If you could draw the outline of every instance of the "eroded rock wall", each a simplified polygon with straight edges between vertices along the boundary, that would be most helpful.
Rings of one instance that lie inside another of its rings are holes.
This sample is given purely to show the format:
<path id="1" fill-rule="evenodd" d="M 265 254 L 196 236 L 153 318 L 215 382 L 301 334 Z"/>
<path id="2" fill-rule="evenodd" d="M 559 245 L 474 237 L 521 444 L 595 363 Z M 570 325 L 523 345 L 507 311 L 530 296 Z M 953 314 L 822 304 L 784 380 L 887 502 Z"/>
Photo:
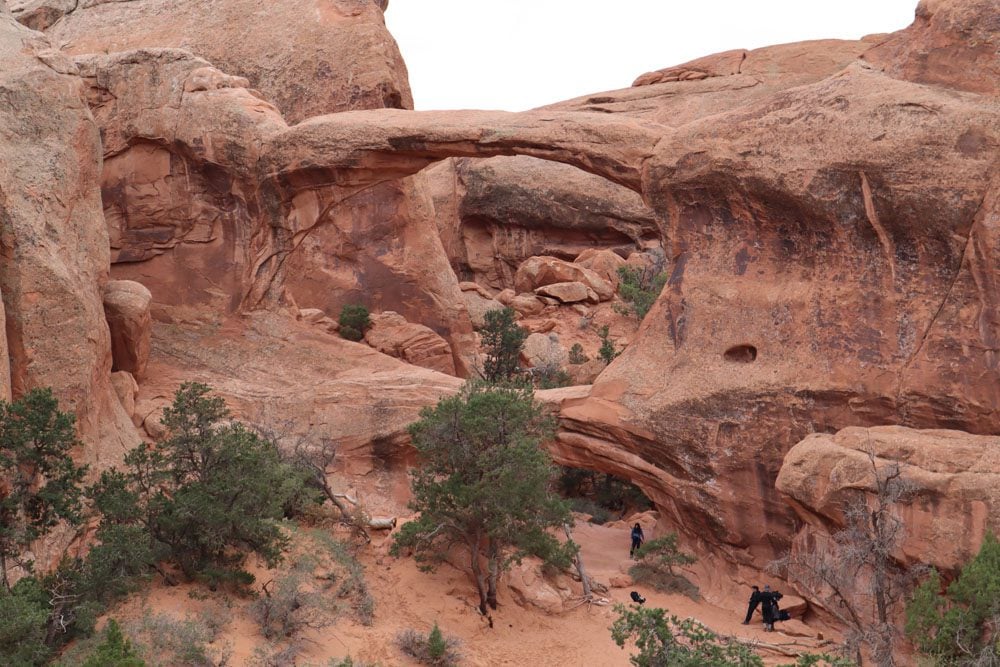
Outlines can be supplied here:
<path id="1" fill-rule="evenodd" d="M 217 3 L 200 0 L 14 0 L 12 7 L 15 17 L 38 30 L 44 30 L 71 55 L 121 52 L 144 48 L 181 48 L 205 59 L 226 73 L 247 78 L 252 87 L 259 90 L 293 123 L 321 113 L 370 108 L 413 108 L 407 73 L 396 44 L 385 27 L 381 4 L 372 0 L 287 0 L 261 3 L 255 0 L 225 0 Z"/>
<path id="2" fill-rule="evenodd" d="M 0 246 L 3 256 L 0 275 L 5 321 L 4 352 L 0 372 L 0 392 L 6 399 L 37 387 L 52 387 L 64 410 L 75 412 L 84 449 L 76 454 L 82 462 L 101 465 L 118 460 L 137 437 L 111 386 L 111 353 L 109 333 L 102 306 L 102 289 L 108 278 L 108 236 L 102 221 L 99 183 L 101 156 L 99 131 L 87 106 L 82 83 L 74 63 L 54 49 L 45 37 L 14 22 L 10 15 L 0 15 L 0 85 L 5 103 L 0 115 L 0 153 Z"/>

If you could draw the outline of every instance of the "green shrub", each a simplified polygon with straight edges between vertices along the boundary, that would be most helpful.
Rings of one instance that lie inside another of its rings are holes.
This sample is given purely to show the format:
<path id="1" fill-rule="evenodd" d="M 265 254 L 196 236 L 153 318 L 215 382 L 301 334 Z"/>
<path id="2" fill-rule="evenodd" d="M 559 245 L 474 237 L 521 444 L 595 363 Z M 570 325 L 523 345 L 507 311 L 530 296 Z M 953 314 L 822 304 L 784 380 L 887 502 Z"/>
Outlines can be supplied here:
<path id="1" fill-rule="evenodd" d="M 917 588 L 906 609 L 906 632 L 920 652 L 934 659 L 936 665 L 949 666 L 991 664 L 1000 664 L 1000 541 L 991 533 L 987 533 L 977 556 L 963 567 L 957 579 L 943 593 L 940 576 L 933 570 L 927 580 Z"/>
<path id="2" fill-rule="evenodd" d="M 629 568 L 629 575 L 635 583 L 651 587 L 661 592 L 685 595 L 691 599 L 696 601 L 700 599 L 700 591 L 697 585 L 681 574 L 669 572 L 651 565 L 643 563 L 637 563 Z"/>
<path id="3" fill-rule="evenodd" d="M 20 563 L 18 559 L 28 546 L 61 520 L 76 524 L 80 519 L 82 491 L 80 484 L 87 468 L 75 466 L 69 452 L 77 445 L 73 415 L 58 410 L 58 402 L 50 389 L 32 389 L 12 404 L 0 399 L 0 477 L 5 483 L 4 493 L 0 497 L 0 584 L 10 591 L 9 567 L 16 563 L 31 568 L 31 562 Z"/>
<path id="4" fill-rule="evenodd" d="M 693 555 L 680 551 L 678 544 L 678 536 L 674 531 L 659 538 L 645 542 L 635 553 L 636 559 L 650 566 L 672 574 L 674 566 L 693 564 L 697 560 Z"/>
<path id="5" fill-rule="evenodd" d="M 567 372 L 554 363 L 534 368 L 534 377 L 537 387 L 543 390 L 570 386 L 572 383 L 572 378 Z"/>
<path id="6" fill-rule="evenodd" d="M 228 662 L 228 647 L 215 648 L 209 645 L 213 639 L 211 631 L 199 617 L 188 617 L 181 619 L 165 614 L 152 614 L 147 611 L 141 620 L 129 624 L 128 634 L 134 638 L 142 639 L 143 657 L 152 667 L 180 665 L 189 665 L 197 667 L 212 667 Z"/>
<path id="7" fill-rule="evenodd" d="M 460 658 L 458 647 L 460 643 L 457 639 L 444 636 L 436 622 L 430 633 L 425 635 L 411 629 L 403 631 L 397 635 L 397 644 L 403 653 L 413 658 L 422 664 L 438 667 L 451 667 L 457 665 Z"/>
<path id="8" fill-rule="evenodd" d="M 633 314 L 640 320 L 644 319 L 658 297 L 667 281 L 666 273 L 655 274 L 650 270 L 639 269 L 628 266 L 623 266 L 618 269 L 619 282 L 618 292 L 627 305 L 623 310 L 623 314 Z"/>
<path id="9" fill-rule="evenodd" d="M 599 351 L 599 356 L 606 364 L 610 364 L 616 357 L 620 355 L 621 350 L 616 349 L 615 343 L 609 339 L 609 326 L 605 325 L 599 330 L 598 335 L 602 342 Z"/>
<path id="10" fill-rule="evenodd" d="M 368 310 L 364 305 L 352 304 L 345 304 L 342 309 L 338 319 L 340 336 L 344 338 L 355 342 L 363 339 L 364 334 L 371 325 L 370 315 Z"/>
<path id="11" fill-rule="evenodd" d="M 341 582 L 336 592 L 337 598 L 349 600 L 351 610 L 356 620 L 363 625 L 370 626 L 374 624 L 375 600 L 366 581 L 364 566 L 359 562 L 346 543 L 335 538 L 323 530 L 313 530 L 308 533 L 318 548 L 317 553 L 323 553 L 342 569 Z"/>
<path id="12" fill-rule="evenodd" d="M 271 567 L 279 561 L 288 542 L 279 523 L 289 498 L 300 494 L 303 478 L 281 460 L 275 443 L 264 440 L 238 423 L 228 422 L 229 414 L 221 398 L 212 396 L 208 386 L 186 382 L 176 393 L 173 405 L 164 411 L 163 423 L 170 437 L 153 445 L 144 443 L 125 456 L 127 471 L 105 471 L 90 493 L 104 515 L 98 534 L 110 545 L 126 546 L 128 557 L 137 559 L 128 564 L 129 572 L 152 567 L 165 560 L 178 565 L 185 578 L 203 580 L 213 587 L 221 584 L 248 585 L 254 578 L 241 567 L 249 552 L 261 556 Z M 102 570 L 121 561 L 112 548 L 102 556 Z M 129 547 L 121 542 L 132 538 L 136 543 Z"/>
<path id="13" fill-rule="evenodd" d="M 582 345 L 579 343 L 574 343 L 569 352 L 569 362 L 574 365 L 580 365 L 589 361 L 589 357 L 584 353 Z"/>
<path id="14" fill-rule="evenodd" d="M 637 653 L 630 657 L 630 664 L 641 667 L 763 667 L 763 660 L 753 652 L 752 647 L 729 637 L 721 637 L 694 619 L 680 619 L 659 608 L 634 606 L 629 608 L 619 604 L 614 608 L 618 616 L 611 627 L 612 639 L 624 650 L 626 643 L 634 643 Z"/>
<path id="15" fill-rule="evenodd" d="M 553 432 L 554 423 L 535 400 L 530 388 L 469 383 L 460 394 L 441 399 L 435 408 L 424 408 L 419 421 L 410 426 L 410 433 L 421 464 L 412 473 L 413 499 L 409 506 L 420 517 L 405 524 L 394 536 L 393 555 L 411 551 L 422 566 L 431 568 L 441 561 L 457 543 L 466 546 L 472 564 L 470 573 L 478 590 L 480 613 L 487 614 L 487 607 L 497 608 L 497 578 L 515 560 L 530 554 L 563 568 L 569 565 L 577 547 L 571 541 L 563 544 L 548 529 L 562 526 L 570 520 L 569 506 L 549 490 L 553 471 L 549 457 L 539 444 Z M 488 565 L 483 572 L 480 561 Z"/>
<path id="16" fill-rule="evenodd" d="M 96 647 L 87 659 L 83 663 L 83 667 L 145 667 L 145 662 L 141 659 L 129 640 L 124 636 L 116 620 L 110 618 L 104 632 L 104 641 Z"/>
<path id="17" fill-rule="evenodd" d="M 0 587 L 0 663 L 6 665 L 29 666 L 46 664 L 52 653 L 52 649 L 46 644 L 46 636 L 49 613 L 46 596 L 39 583 L 33 577 L 20 580 L 10 591 Z"/>
<path id="18" fill-rule="evenodd" d="M 326 627 L 334 621 L 329 612 L 331 606 L 312 575 L 317 561 L 303 556 L 286 572 L 281 573 L 263 586 L 262 594 L 250 607 L 251 616 L 257 621 L 265 638 L 270 639 L 285 639 L 297 636 L 303 629 Z"/>

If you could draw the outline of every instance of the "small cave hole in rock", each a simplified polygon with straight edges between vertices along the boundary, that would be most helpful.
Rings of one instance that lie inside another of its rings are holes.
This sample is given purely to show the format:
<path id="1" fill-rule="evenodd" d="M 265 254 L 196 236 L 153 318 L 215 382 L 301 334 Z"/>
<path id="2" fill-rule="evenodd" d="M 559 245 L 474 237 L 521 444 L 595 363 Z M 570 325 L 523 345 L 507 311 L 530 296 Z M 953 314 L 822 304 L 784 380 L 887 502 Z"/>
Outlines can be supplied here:
<path id="1" fill-rule="evenodd" d="M 739 345 L 729 348 L 724 354 L 725 360 L 738 363 L 750 363 L 755 361 L 757 357 L 757 348 L 751 345 Z"/>

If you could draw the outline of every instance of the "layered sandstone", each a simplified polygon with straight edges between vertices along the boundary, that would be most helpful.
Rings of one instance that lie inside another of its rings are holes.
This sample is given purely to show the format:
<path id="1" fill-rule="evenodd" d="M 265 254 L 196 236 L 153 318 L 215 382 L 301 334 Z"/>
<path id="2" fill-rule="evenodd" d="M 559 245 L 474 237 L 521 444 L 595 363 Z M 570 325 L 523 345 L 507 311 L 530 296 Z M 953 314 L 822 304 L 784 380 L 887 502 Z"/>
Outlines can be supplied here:
<path id="1" fill-rule="evenodd" d="M 264 144 L 289 129 L 277 109 L 247 87 L 246 80 L 223 73 L 185 51 L 174 49 L 146 49 L 107 55 L 82 56 L 76 60 L 88 84 L 88 100 L 104 135 L 105 167 L 101 176 L 105 217 L 111 241 L 114 277 L 144 283 L 154 295 L 154 315 L 161 319 L 196 319 L 287 304 L 337 313 L 345 303 L 364 303 L 371 311 L 392 310 L 448 339 L 457 368 L 465 374 L 472 345 L 472 326 L 435 229 L 432 206 L 418 179 L 386 180 L 361 186 L 334 182 L 302 192 L 279 204 L 275 191 L 260 189 Z"/>
<path id="2" fill-rule="evenodd" d="M 183 379 L 218 385 L 239 416 L 298 435 L 338 439 L 362 468 L 406 458 L 404 427 L 421 407 L 458 388 L 457 379 L 408 365 L 279 313 L 300 307 L 334 314 L 344 303 L 361 302 L 426 326 L 450 342 L 456 371 L 468 370 L 474 345 L 464 293 L 450 263 L 496 290 L 517 283 L 516 269 L 543 247 L 554 247 L 552 283 L 582 282 L 609 299 L 611 280 L 573 262 L 581 238 L 621 250 L 663 245 L 669 282 L 626 351 L 589 386 L 543 393 L 562 421 L 553 452 L 560 462 L 612 472 L 639 484 L 694 549 L 735 566 L 759 568 L 791 546 L 802 521 L 774 486 L 787 452 L 810 433 L 887 423 L 995 434 L 1000 400 L 1000 227 L 1000 114 L 994 86 L 975 83 L 996 71 L 995 13 L 987 0 L 925 1 L 913 27 L 891 36 L 859 42 L 813 42 L 717 56 L 643 78 L 640 85 L 527 113 L 351 111 L 312 118 L 291 127 L 262 96 L 305 110 L 302 93 L 225 59 L 274 57 L 262 41 L 251 55 L 155 48 L 146 31 L 174 32 L 153 0 L 121 3 L 82 2 L 48 30 L 75 52 L 120 44 L 144 49 L 66 59 L 2 16 L 3 81 L 29 122 L 0 116 L 14 159 L 0 162 L 6 258 L 0 274 L 13 388 L 50 383 L 82 414 L 84 432 L 94 433 L 108 396 L 111 354 L 99 299 L 112 246 L 116 277 L 135 279 L 151 288 L 155 314 L 176 324 L 159 327 L 135 416 L 155 431 L 155 412 Z M 459 198 L 486 219 L 487 236 L 465 235 L 478 214 L 448 213 L 440 241 L 435 208 L 461 206 L 415 173 L 447 157 L 518 156 L 562 162 L 634 191 L 634 215 L 579 213 L 510 244 L 502 239 L 505 220 L 540 208 L 530 197 L 506 213 L 499 206 L 511 196 L 484 179 L 479 209 L 465 191 Z M 373 3 L 341 1 L 319 21 L 366 21 Z M 312 86 L 340 91 L 308 109 L 328 111 L 348 94 L 304 67 Z M 182 3 L 175 25 L 215 34 L 191 23 L 204 3 Z M 543 311 L 532 330 L 549 332 L 559 324 Z M 272 3 L 261 13 L 302 10 L 297 3 Z M 104 26 L 103 12 L 124 19 L 113 31 Z M 544 285 L 526 272 L 522 294 Z M 97 183 L 103 190 L 106 227 L 101 222 Z M 87 110 L 75 67 L 86 80 Z M 923 56 L 933 45 L 943 59 Z"/>
<path id="3" fill-rule="evenodd" d="M 280 444 L 290 445 L 300 441 L 337 443 L 339 469 L 356 475 L 388 469 L 402 473 L 413 457 L 406 428 L 418 418 L 421 409 L 458 390 L 463 381 L 451 376 L 415 366 L 381 353 L 363 343 L 350 342 L 304 322 L 296 322 L 282 313 L 255 312 L 239 318 L 229 318 L 217 324 L 154 324 L 153 346 L 146 381 L 140 385 L 135 416 L 151 434 L 160 432 L 159 418 L 182 382 L 199 381 L 214 388 L 237 418 L 276 437 Z"/>

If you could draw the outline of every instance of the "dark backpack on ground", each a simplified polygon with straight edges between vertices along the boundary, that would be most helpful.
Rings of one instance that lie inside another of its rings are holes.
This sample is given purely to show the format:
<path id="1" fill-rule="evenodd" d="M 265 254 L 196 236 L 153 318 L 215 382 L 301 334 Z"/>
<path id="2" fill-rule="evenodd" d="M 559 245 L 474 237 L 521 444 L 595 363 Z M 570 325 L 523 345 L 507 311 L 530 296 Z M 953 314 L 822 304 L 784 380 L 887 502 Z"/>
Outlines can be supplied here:
<path id="1" fill-rule="evenodd" d="M 630 594 L 632 601 L 642 605 L 646 600 L 646 599 L 637 592 L 633 590 Z"/>

